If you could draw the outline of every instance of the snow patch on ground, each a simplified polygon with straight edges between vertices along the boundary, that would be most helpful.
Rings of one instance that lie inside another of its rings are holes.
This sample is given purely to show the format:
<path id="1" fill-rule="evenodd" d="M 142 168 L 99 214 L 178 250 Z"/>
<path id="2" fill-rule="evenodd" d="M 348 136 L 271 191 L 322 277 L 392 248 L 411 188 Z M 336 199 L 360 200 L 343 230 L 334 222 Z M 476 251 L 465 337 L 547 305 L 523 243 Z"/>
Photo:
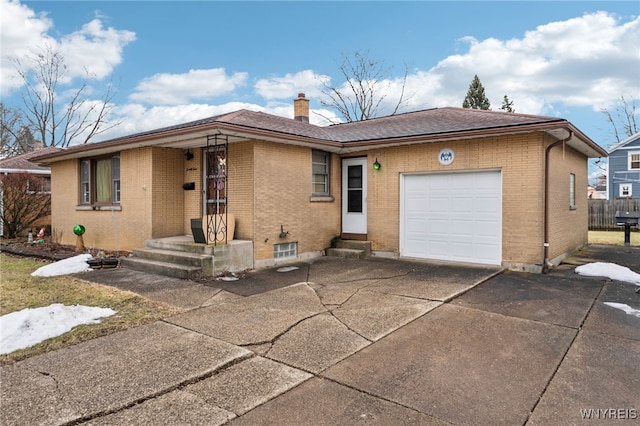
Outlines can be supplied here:
<path id="1" fill-rule="evenodd" d="M 87 262 L 87 260 L 92 259 L 92 255 L 88 254 L 83 254 L 52 263 L 39 268 L 30 275 L 36 277 L 49 277 L 68 274 L 88 271 L 92 271 Z"/>
<path id="2" fill-rule="evenodd" d="M 117 312 L 109 308 L 90 307 L 79 305 L 67 306 L 57 303 L 45 307 L 30 309 L 30 308 L 0 316 L 0 354 L 7 354 L 19 349 L 31 347 L 47 339 L 59 336 L 79 325 L 100 323 L 99 319 L 113 315 Z"/>
<path id="3" fill-rule="evenodd" d="M 579 266 L 575 268 L 575 272 L 581 275 L 587 276 L 606 277 L 618 281 L 625 281 L 640 286 L 640 275 L 626 267 L 612 263 L 602 262 L 595 262 Z"/>
<path id="4" fill-rule="evenodd" d="M 626 304 L 617 303 L 609 302 L 604 302 L 605 305 L 624 311 L 626 314 L 634 316 L 640 318 L 640 311 L 639 309 L 635 309 Z"/>

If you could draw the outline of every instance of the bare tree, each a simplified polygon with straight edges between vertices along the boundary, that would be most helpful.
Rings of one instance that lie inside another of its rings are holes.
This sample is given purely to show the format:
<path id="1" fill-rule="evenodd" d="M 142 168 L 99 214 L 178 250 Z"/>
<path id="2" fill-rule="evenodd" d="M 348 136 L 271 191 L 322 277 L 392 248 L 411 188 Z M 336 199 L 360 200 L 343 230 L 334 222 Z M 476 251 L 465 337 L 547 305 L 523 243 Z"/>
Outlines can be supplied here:
<path id="1" fill-rule="evenodd" d="M 625 139 L 639 132 L 640 130 L 638 123 L 638 116 L 640 113 L 640 107 L 638 104 L 638 100 L 632 97 L 629 101 L 622 94 L 616 102 L 613 111 L 606 108 L 601 108 L 601 112 L 605 115 L 608 123 L 611 124 L 612 132 L 615 138 L 616 142 L 620 142 Z"/>
<path id="2" fill-rule="evenodd" d="M 94 101 L 87 99 L 90 89 L 88 82 L 90 75 L 86 69 L 84 79 L 79 87 L 64 91 L 64 96 L 59 90 L 59 86 L 67 82 L 67 70 L 62 53 L 48 46 L 43 48 L 37 53 L 26 57 L 25 61 L 18 59 L 13 60 L 15 67 L 24 84 L 22 99 L 26 109 L 25 113 L 27 119 L 44 146 L 57 146 L 64 147 L 75 144 L 86 144 L 94 136 L 121 123 L 107 123 L 107 118 L 114 105 L 110 103 L 115 94 L 111 83 L 100 100 Z"/>
<path id="3" fill-rule="evenodd" d="M 28 126 L 25 123 L 21 110 L 7 107 L 0 101 L 0 158 L 4 158 L 22 154 L 33 150 L 37 147 L 37 142 Z"/>
<path id="4" fill-rule="evenodd" d="M 40 176 L 28 173 L 13 173 L 0 176 L 0 195 L 1 199 L 0 220 L 2 219 L 4 238 L 16 238 L 25 228 L 36 225 L 37 221 L 49 215 L 51 211 L 51 204 L 47 181 Z"/>
<path id="5" fill-rule="evenodd" d="M 352 58 L 343 54 L 341 63 L 339 67 L 341 73 L 345 80 L 344 86 L 338 87 L 332 85 L 329 79 L 322 80 L 324 99 L 319 99 L 322 105 L 336 110 L 342 118 L 348 122 L 361 121 L 376 117 L 381 112 L 381 107 L 387 96 L 392 84 L 392 69 L 385 67 L 384 63 L 370 58 L 368 53 L 355 51 Z M 397 100 L 392 104 L 391 115 L 395 114 L 408 100 L 405 96 L 405 92 L 408 70 L 406 66 L 402 80 L 401 89 Z M 318 114 L 331 122 L 331 118 Z"/>

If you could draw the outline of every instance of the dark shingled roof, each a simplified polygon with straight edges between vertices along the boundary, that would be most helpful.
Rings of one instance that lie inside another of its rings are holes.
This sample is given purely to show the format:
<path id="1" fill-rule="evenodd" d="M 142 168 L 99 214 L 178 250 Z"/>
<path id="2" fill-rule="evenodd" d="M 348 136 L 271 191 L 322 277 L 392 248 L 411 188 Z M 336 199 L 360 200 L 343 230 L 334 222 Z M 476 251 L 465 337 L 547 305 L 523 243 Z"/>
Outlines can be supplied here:
<path id="1" fill-rule="evenodd" d="M 327 129 L 331 134 L 334 140 L 348 144 L 350 142 L 432 135 L 478 130 L 514 127 L 522 125 L 561 122 L 566 120 L 552 117 L 548 117 L 502 112 L 496 112 L 472 109 L 446 107 L 419 111 L 332 126 Z"/>
<path id="2" fill-rule="evenodd" d="M 243 109 L 234 112 L 152 130 L 105 141 L 100 143 L 120 141 L 147 136 L 158 135 L 170 132 L 220 124 L 227 124 L 249 130 L 264 130 L 285 135 L 292 135 L 347 144 L 353 142 L 458 132 L 484 129 L 513 127 L 521 125 L 560 122 L 567 121 L 559 118 L 501 112 L 497 112 L 460 108 L 447 107 L 419 111 L 348 123 L 337 124 L 326 127 L 322 127 L 292 119 Z"/>
<path id="3" fill-rule="evenodd" d="M 128 144 L 138 144 L 153 145 L 156 138 L 164 138 L 164 144 L 167 140 L 191 133 L 198 134 L 212 134 L 219 132 L 224 134 L 250 138 L 270 137 L 284 141 L 294 141 L 348 148 L 372 144 L 383 144 L 412 139 L 452 138 L 491 133 L 497 134 L 522 131 L 541 130 L 567 126 L 573 128 L 567 120 L 555 117 L 451 107 L 443 107 L 399 114 L 366 120 L 322 127 L 289 118 L 244 109 L 229 113 L 125 136 L 105 141 L 67 148 L 59 154 L 43 155 L 39 160 L 47 160 L 71 155 L 75 156 L 81 153 L 99 149 L 125 149 Z M 601 149 L 584 135 L 582 135 L 586 144 L 600 153 Z"/>

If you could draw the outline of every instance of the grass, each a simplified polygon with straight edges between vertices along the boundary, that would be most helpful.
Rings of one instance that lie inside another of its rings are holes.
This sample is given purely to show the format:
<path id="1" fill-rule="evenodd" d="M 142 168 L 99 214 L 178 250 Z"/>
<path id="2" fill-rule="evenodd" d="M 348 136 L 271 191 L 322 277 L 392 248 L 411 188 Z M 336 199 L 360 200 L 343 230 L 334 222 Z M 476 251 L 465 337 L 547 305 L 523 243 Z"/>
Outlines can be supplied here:
<path id="1" fill-rule="evenodd" d="M 589 231 L 588 236 L 588 240 L 589 244 L 621 245 L 624 245 L 624 230 L 622 229 L 619 231 Z M 630 237 L 630 246 L 640 246 L 640 232 L 631 232 Z"/>
<path id="2" fill-rule="evenodd" d="M 70 276 L 47 277 L 32 277 L 31 273 L 48 262 L 40 261 L 29 258 L 14 257 L 0 254 L 0 316 L 27 308 L 43 307 L 55 303 L 62 303 L 66 305 L 82 305 L 114 309 L 118 314 L 102 319 L 100 324 L 82 325 L 61 336 L 47 340 L 37 345 L 0 356 L 0 364 L 9 364 L 16 361 L 130 328 L 150 323 L 182 311 L 177 308 L 150 300 L 134 293 L 107 286 L 91 283 Z"/>

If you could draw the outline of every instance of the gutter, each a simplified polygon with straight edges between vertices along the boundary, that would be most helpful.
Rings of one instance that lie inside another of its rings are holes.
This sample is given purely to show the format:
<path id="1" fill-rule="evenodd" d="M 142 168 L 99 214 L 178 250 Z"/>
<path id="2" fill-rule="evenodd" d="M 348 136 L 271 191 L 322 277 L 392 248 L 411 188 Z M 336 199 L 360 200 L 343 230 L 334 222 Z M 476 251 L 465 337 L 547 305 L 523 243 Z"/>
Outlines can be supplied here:
<path id="1" fill-rule="evenodd" d="M 562 144 L 563 145 L 573 137 L 573 130 L 568 129 L 569 133 L 568 137 L 550 144 L 545 151 L 545 171 L 544 177 L 545 181 L 544 188 L 544 244 L 543 242 L 544 250 L 544 256 L 542 268 L 542 273 L 546 274 L 553 265 L 551 263 L 549 259 L 549 250 L 550 246 L 549 239 L 549 189 L 550 185 L 549 180 L 550 166 L 549 155 L 550 157 L 550 152 L 553 148 Z"/>
<path id="2" fill-rule="evenodd" d="M 48 170 L 36 169 L 25 169 L 5 168 L 0 168 L 0 174 L 12 174 L 25 173 L 39 175 L 50 175 L 52 171 Z"/>

